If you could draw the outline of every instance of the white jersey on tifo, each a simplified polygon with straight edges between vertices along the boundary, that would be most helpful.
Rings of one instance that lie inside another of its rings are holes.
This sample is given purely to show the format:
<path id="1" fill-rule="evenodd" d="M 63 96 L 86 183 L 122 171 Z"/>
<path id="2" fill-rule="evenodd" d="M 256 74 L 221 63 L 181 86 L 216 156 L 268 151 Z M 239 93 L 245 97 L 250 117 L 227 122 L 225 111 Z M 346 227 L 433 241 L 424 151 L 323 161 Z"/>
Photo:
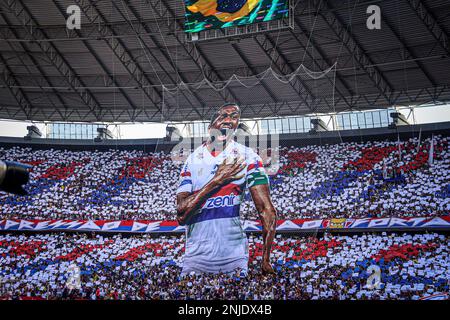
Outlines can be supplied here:
<path id="1" fill-rule="evenodd" d="M 181 172 L 180 182 L 177 193 L 185 192 L 194 193 L 203 188 L 214 176 L 219 165 L 227 158 L 240 156 L 245 159 L 246 167 L 240 174 L 245 174 L 243 178 L 223 186 L 207 200 L 191 219 L 186 222 L 186 240 L 182 274 L 193 272 L 200 273 L 229 273 L 239 268 L 246 274 L 248 267 L 248 243 L 246 235 L 241 225 L 239 211 L 245 188 L 260 184 L 269 184 L 268 178 L 264 170 L 261 159 L 252 149 L 232 141 L 227 146 L 224 151 L 214 157 L 204 144 L 196 149 L 188 158 Z"/>

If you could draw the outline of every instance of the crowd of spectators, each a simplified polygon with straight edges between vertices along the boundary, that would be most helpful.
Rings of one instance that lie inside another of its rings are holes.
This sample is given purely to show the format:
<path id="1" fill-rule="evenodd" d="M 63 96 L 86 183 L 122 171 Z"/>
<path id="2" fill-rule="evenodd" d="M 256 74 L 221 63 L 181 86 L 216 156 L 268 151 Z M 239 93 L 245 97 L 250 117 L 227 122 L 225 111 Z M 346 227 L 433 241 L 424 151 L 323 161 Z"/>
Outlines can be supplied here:
<path id="1" fill-rule="evenodd" d="M 95 300 L 112 299 L 287 299 L 419 299 L 426 296 L 448 292 L 450 281 L 450 239 L 448 235 L 433 233 L 410 234 L 382 233 L 369 233 L 357 235 L 321 235 L 297 236 L 277 235 L 272 250 L 272 261 L 275 271 L 274 275 L 262 276 L 260 268 L 262 249 L 262 236 L 249 234 L 249 273 L 246 277 L 238 271 L 234 274 L 190 274 L 184 277 L 180 276 L 184 245 L 184 236 L 112 235 L 56 233 L 31 235 L 0 233 L 0 299 L 91 299 Z M 372 276 L 378 267 L 380 278 Z"/>
<path id="2" fill-rule="evenodd" d="M 434 136 L 433 159 L 431 166 L 429 156 L 431 137 L 420 141 L 416 138 L 400 142 L 394 141 L 348 142 L 330 145 L 311 145 L 304 147 L 281 147 L 271 150 L 272 157 L 262 159 L 265 165 L 276 165 L 276 150 L 279 154 L 278 171 L 270 177 L 272 199 L 278 211 L 278 219 L 310 218 L 398 217 L 448 215 L 450 207 L 450 157 L 448 137 Z M 0 148 L 0 158 L 24 162 L 32 165 L 31 181 L 26 187 L 30 196 L 21 197 L 0 193 L 0 218 L 48 219 L 174 220 L 176 212 L 175 194 L 182 165 L 180 161 L 173 161 L 173 154 L 120 150 L 98 151 L 39 150 L 28 148 Z M 259 219 L 248 191 L 241 206 L 241 216 L 246 219 Z"/>
<path id="3" fill-rule="evenodd" d="M 418 139 L 411 139 L 402 143 L 384 141 L 360 143 L 345 143 L 319 146 L 313 145 L 302 148 L 281 148 L 280 169 L 273 178 L 272 199 L 284 218 L 292 219 L 299 218 L 331 218 L 380 217 L 396 216 L 401 217 L 447 215 L 450 209 L 450 194 L 447 190 L 450 186 L 450 158 L 448 138 L 434 137 L 433 163 L 429 163 L 430 138 L 419 143 Z M 245 213 L 253 207 L 251 201 L 243 204 Z"/>

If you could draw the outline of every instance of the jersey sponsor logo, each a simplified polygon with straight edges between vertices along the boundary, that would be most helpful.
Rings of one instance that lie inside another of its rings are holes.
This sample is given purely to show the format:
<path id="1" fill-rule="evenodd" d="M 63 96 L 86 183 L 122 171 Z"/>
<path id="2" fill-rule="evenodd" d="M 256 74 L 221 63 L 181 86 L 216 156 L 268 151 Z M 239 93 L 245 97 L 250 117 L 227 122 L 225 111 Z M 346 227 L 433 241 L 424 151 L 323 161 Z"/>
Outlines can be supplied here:
<path id="1" fill-rule="evenodd" d="M 210 209 L 223 207 L 234 206 L 235 204 L 235 200 L 236 196 L 233 192 L 229 195 L 221 196 L 210 198 L 207 200 L 205 206 L 202 208 L 206 209 Z"/>

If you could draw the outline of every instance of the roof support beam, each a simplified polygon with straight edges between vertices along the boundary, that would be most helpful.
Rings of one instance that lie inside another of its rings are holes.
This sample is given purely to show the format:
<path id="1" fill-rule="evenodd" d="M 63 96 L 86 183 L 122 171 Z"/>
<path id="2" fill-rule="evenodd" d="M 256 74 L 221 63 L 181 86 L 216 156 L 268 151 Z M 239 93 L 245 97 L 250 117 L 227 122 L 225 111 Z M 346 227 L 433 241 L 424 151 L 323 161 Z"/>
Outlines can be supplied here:
<path id="1" fill-rule="evenodd" d="M 404 40 L 399 33 L 395 30 L 394 25 L 390 23 L 388 17 L 384 16 L 383 15 L 383 20 L 385 24 L 386 24 L 393 34 L 398 40 L 403 49 L 402 53 L 402 55 L 404 60 L 412 59 L 416 62 L 415 63 L 425 76 L 430 83 L 434 86 L 436 86 L 436 82 L 433 78 L 433 77 L 425 68 L 423 63 L 415 59 L 419 58 L 409 49 Z M 403 53 L 405 53 L 408 55 L 404 55 Z"/>
<path id="2" fill-rule="evenodd" d="M 246 65 L 253 73 L 253 75 L 256 75 L 257 73 L 255 69 L 251 66 L 249 61 L 248 60 L 236 44 L 232 43 L 231 45 L 241 59 Z M 260 82 L 263 87 L 272 100 L 273 102 L 277 102 L 278 100 L 274 93 L 271 90 L 264 82 L 264 80 L 260 81 Z"/>
<path id="3" fill-rule="evenodd" d="M 129 10 L 134 17 L 139 23 L 144 31 L 148 34 L 148 37 L 156 47 L 158 47 L 164 58 L 167 62 L 172 67 L 176 74 L 183 82 L 187 83 L 188 81 L 180 72 L 178 68 L 171 57 L 169 52 L 166 50 L 165 45 L 161 45 L 152 34 L 152 32 L 147 24 L 142 23 L 138 12 L 134 9 L 129 0 L 122 0 L 121 3 L 123 4 L 127 3 L 126 7 L 120 8 L 116 2 L 112 2 L 112 3 L 116 9 L 127 22 L 129 23 L 130 27 L 135 34 L 138 39 L 145 49 L 147 53 L 151 55 L 153 59 L 159 66 L 161 70 L 165 73 L 167 77 L 173 84 L 177 84 L 178 80 L 173 78 L 173 76 L 168 72 L 166 67 L 162 65 L 161 61 L 157 58 L 153 54 L 151 49 L 148 47 L 147 43 L 140 34 L 136 30 L 130 20 L 127 12 L 124 14 L 121 9 L 125 10 Z M 182 93 L 193 109 L 200 117 L 204 117 L 199 111 L 197 107 L 190 100 L 183 91 Z M 201 107 L 205 106 L 203 102 L 198 95 L 194 92 L 192 92 L 193 96 L 195 97 Z M 171 120 L 170 119 L 172 112 L 166 112 L 167 120 Z M 165 36 L 161 34 L 161 37 Z"/>
<path id="4" fill-rule="evenodd" d="M 178 33 L 174 32 L 175 37 L 184 48 L 188 47 L 188 53 L 194 61 L 199 62 L 200 68 L 204 74 L 206 78 L 212 81 L 216 79 L 223 82 L 223 78 L 213 69 L 212 65 L 208 60 L 201 52 L 200 48 L 196 47 L 195 44 L 186 43 L 180 39 Z M 172 11 L 163 1 L 159 0 L 147 0 L 145 1 L 151 5 L 155 12 L 157 12 L 160 18 L 164 17 L 168 12 L 173 18 L 174 16 Z M 262 83 L 272 100 L 276 101 L 277 100 L 275 96 L 266 85 Z M 178 29 L 182 31 L 183 27 L 180 21 L 175 21 L 175 26 L 172 27 L 174 31 Z M 314 110 L 304 97 L 300 95 L 300 98 L 303 100 L 310 110 Z M 237 53 L 241 58 L 243 57 L 236 45 L 232 44 L 233 47 Z M 252 70 L 253 74 L 256 74 L 255 70 L 250 66 L 246 60 L 243 62 Z M 230 89 L 229 91 L 232 95 L 235 101 L 239 102 Z M 170 22 L 167 26 L 171 27 Z M 312 98 L 314 96 L 309 92 Z M 300 91 L 296 90 L 297 94 Z M 207 70 L 205 66 L 209 68 Z"/>
<path id="5" fill-rule="evenodd" d="M 215 71 L 211 63 L 201 51 L 194 43 L 185 42 L 184 34 L 181 35 L 177 30 L 184 30 L 181 21 L 174 19 L 175 14 L 163 0 L 144 0 L 150 6 L 160 19 L 164 20 L 167 26 L 173 33 L 174 38 L 180 45 L 185 52 L 189 55 L 206 79 L 212 82 L 217 81 L 224 81 L 224 80 L 217 71 Z M 225 89 L 227 90 L 217 92 L 225 102 L 235 102 L 241 104 L 240 101 L 230 88 Z M 173 18 L 173 19 L 167 19 L 167 15 Z"/>
<path id="6" fill-rule="evenodd" d="M 312 62 L 321 70 L 325 70 L 329 68 L 332 64 L 331 62 L 322 52 L 315 44 L 311 38 L 311 42 L 313 46 L 320 55 L 322 60 L 326 62 L 326 65 L 320 65 L 317 58 L 313 57 L 307 49 L 307 47 L 297 33 L 290 29 L 290 32 L 296 40 L 297 42 L 311 59 Z M 342 100 L 343 100 L 350 109 L 354 106 L 349 102 L 344 94 L 336 87 L 334 89 Z M 351 95 L 353 95 L 348 85 L 344 81 L 344 80 L 340 78 L 336 70 L 336 77 L 342 84 Z M 299 25 L 298 21 L 293 20 L 303 33 L 308 33 Z M 328 77 L 326 77 L 330 84 L 334 86 L 335 84 L 333 80 Z M 312 96 L 314 101 L 316 99 L 309 89 L 306 86 L 308 93 Z M 289 67 L 289 64 L 282 64 L 281 67 Z M 334 112 L 334 106 L 330 111 Z M 290 70 L 293 72 L 293 68 L 291 66 Z"/>
<path id="7" fill-rule="evenodd" d="M 326 55 L 321 48 L 317 44 L 314 39 L 314 37 L 311 37 L 310 42 L 312 46 L 319 55 L 322 60 L 326 62 L 327 66 L 322 66 L 318 63 L 317 58 L 312 55 L 307 49 L 307 44 L 305 45 L 298 34 L 294 30 L 290 30 L 292 35 L 297 41 L 316 66 L 323 70 L 328 68 L 334 64 Z M 336 78 L 342 85 L 352 97 L 354 93 L 350 86 L 345 80 L 340 77 L 340 72 L 336 70 Z M 309 31 L 302 25 L 301 20 L 294 16 L 294 22 L 297 27 L 305 34 L 309 34 Z M 352 109 L 352 104 L 348 102 L 344 94 L 340 90 L 336 88 L 336 91 L 347 104 Z M 328 77 L 327 78 L 331 83 L 332 81 Z M 335 67 L 338 69 L 338 66 Z"/>
<path id="8" fill-rule="evenodd" d="M 154 88 L 154 83 L 149 79 L 140 65 L 136 62 L 123 43 L 121 39 L 117 38 L 105 38 L 104 41 L 109 47 L 122 64 L 127 71 L 156 109 L 162 114 L 162 94 Z M 99 23 L 99 33 L 104 36 L 109 35 L 117 36 L 115 32 L 109 25 L 106 20 L 96 6 L 91 0 L 73 0 L 80 8 L 90 23 Z"/>
<path id="9" fill-rule="evenodd" d="M 106 66 L 98 56 L 88 42 L 82 39 L 82 42 L 100 66 L 111 83 L 112 83 L 117 87 L 120 93 L 133 109 L 133 113 L 130 117 L 130 120 L 133 121 L 136 115 L 137 106 L 133 103 L 131 99 L 128 95 L 120 86 L 116 79 L 111 75 Z M 60 13 L 65 17 L 65 13 L 62 7 L 57 1 L 52 1 L 57 8 Z M 81 32 L 77 29 L 72 29 L 79 38 L 83 38 Z"/>
<path id="10" fill-rule="evenodd" d="M 362 47 L 347 29 L 347 27 L 338 17 L 334 11 L 328 11 L 333 9 L 330 5 L 327 0 L 314 0 L 314 8 L 319 11 L 324 6 L 327 11 L 328 12 L 321 15 L 328 26 L 339 39 L 350 53 L 353 54 L 355 60 L 363 71 L 364 70 L 369 78 L 379 91 L 388 104 L 392 104 L 392 95 L 394 90 L 377 67 L 366 67 L 369 65 L 373 65 L 373 62 Z"/>
<path id="11" fill-rule="evenodd" d="M 23 51 L 28 57 L 38 71 L 40 76 L 44 79 L 48 86 L 52 87 L 53 85 L 48 77 L 43 70 L 34 56 L 27 49 L 23 42 L 18 42 Z M 49 100 L 53 106 L 55 110 L 61 117 L 63 121 L 67 121 L 68 111 L 69 108 L 58 92 L 54 89 L 50 90 L 55 96 L 59 100 L 60 106 L 55 105 L 49 98 Z M 18 39 L 20 38 L 18 34 L 15 29 L 7 27 L 5 30 L 15 36 L 14 37 Z M 0 12 L 0 17 L 9 25 L 11 24 L 9 20 L 6 15 Z M 28 65 L 27 67 L 18 53 L 17 56 L 18 58 L 27 69 L 28 71 Z M 11 48 L 15 51 L 12 44 L 8 42 Z M 64 112 L 61 112 L 60 107 L 64 107 Z M 42 90 L 43 94 L 47 96 L 46 91 Z M 0 28 L 0 34 L 2 34 L 2 30 Z"/>
<path id="12" fill-rule="evenodd" d="M 20 85 L 1 53 L 0 54 L 0 61 L 4 66 L 4 71 L 2 77 L 1 77 L 7 88 L 17 102 L 20 109 L 25 115 L 27 120 L 31 120 L 32 106 L 28 98 L 20 87 Z M 16 112 L 15 116 L 18 113 Z"/>
<path id="13" fill-rule="evenodd" d="M 284 56 L 276 47 L 272 39 L 270 39 L 268 35 L 258 35 L 254 37 L 255 41 L 259 46 L 268 58 L 272 60 L 273 64 L 280 73 L 284 75 L 289 74 L 296 70 L 289 64 Z M 298 78 L 294 78 L 293 82 L 288 82 L 291 86 L 298 95 L 305 105 L 313 112 L 314 110 L 314 101 L 317 99 L 304 82 L 301 82 Z M 305 96 L 300 87 L 296 87 L 300 85 L 306 90 L 307 95 Z M 271 51 L 275 53 L 273 56 L 270 53 Z M 308 98 L 312 100 L 308 102 Z"/>
<path id="14" fill-rule="evenodd" d="M 57 48 L 50 41 L 36 41 L 41 51 L 45 54 L 47 58 L 63 77 L 72 90 L 77 94 L 88 108 L 96 120 L 100 122 L 102 111 L 103 111 L 99 103 L 90 91 L 86 89 L 80 89 L 80 87 L 85 87 L 84 83 L 78 76 L 73 69 L 67 62 Z M 39 40 L 48 39 L 47 34 L 39 28 L 36 21 L 27 8 L 23 5 L 22 0 L 6 0 L 3 4 L 7 6 L 20 22 L 29 35 L 35 40 Z"/>
<path id="15" fill-rule="evenodd" d="M 428 9 L 426 5 L 420 0 L 406 0 L 412 9 L 416 14 L 430 33 L 441 47 L 445 50 L 447 55 L 450 55 L 450 51 L 449 36 L 439 24 L 436 19 L 431 13 Z"/>

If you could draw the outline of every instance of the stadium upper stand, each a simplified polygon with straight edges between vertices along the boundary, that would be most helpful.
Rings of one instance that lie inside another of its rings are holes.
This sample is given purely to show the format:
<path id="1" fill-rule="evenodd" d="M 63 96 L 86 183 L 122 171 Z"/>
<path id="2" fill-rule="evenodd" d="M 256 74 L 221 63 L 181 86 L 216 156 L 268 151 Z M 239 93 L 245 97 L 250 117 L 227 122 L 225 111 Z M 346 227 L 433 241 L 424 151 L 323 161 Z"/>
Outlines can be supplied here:
<path id="1" fill-rule="evenodd" d="M 280 219 L 317 218 L 393 217 L 434 216 L 448 215 L 450 207 L 450 159 L 448 137 L 437 134 L 432 138 L 421 138 L 420 145 L 417 137 L 402 141 L 382 140 L 299 146 L 277 147 L 280 155 L 278 172 L 270 177 L 273 201 L 278 210 Z M 146 152 L 139 150 L 74 151 L 61 149 L 40 149 L 28 147 L 0 147 L 0 158 L 24 162 L 32 165 L 31 182 L 27 187 L 30 196 L 20 197 L 0 193 L 0 217 L 4 219 L 50 219 L 175 220 L 175 192 L 182 163 L 173 161 L 169 152 Z M 258 219 L 251 201 L 244 201 L 241 212 L 244 219 Z M 434 144 L 433 162 L 431 167 L 429 154 L 431 140 Z M 246 193 L 245 200 L 249 200 L 250 195 Z"/>

